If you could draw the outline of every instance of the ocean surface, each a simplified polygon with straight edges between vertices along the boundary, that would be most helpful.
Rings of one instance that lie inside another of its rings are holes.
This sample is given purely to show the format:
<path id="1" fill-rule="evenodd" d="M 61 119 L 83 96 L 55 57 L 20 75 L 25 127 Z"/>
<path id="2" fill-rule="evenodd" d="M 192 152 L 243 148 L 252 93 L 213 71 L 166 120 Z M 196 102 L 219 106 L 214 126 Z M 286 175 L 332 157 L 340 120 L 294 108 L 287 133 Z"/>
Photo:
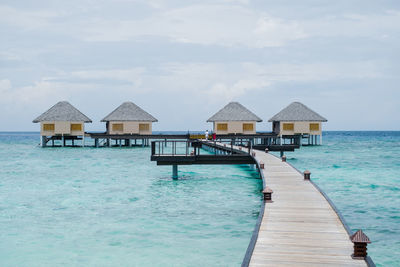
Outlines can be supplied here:
<path id="1" fill-rule="evenodd" d="M 323 145 L 304 147 L 294 152 L 286 153 L 288 161 L 298 169 L 302 171 L 307 169 L 311 171 L 311 177 L 333 202 L 342 214 L 349 227 L 354 231 L 362 229 L 372 241 L 368 246 L 368 253 L 377 266 L 400 266 L 400 132 L 391 132 L 325 132 L 323 138 Z"/>
<path id="2" fill-rule="evenodd" d="M 249 165 L 229 166 L 179 166 L 179 180 L 171 179 L 172 166 L 158 166 L 150 160 L 150 149 L 138 147 L 130 148 L 39 148 L 39 133 L 0 133 L 0 266 L 240 266 L 256 222 L 261 202 L 260 192 L 262 185 L 255 170 Z M 288 161 L 301 170 L 309 169 L 313 180 L 328 194 L 343 215 L 352 230 L 363 229 L 373 242 L 368 247 L 369 254 L 378 266 L 400 266 L 400 132 L 325 132 L 323 146 L 303 147 L 295 152 L 287 152 Z"/>

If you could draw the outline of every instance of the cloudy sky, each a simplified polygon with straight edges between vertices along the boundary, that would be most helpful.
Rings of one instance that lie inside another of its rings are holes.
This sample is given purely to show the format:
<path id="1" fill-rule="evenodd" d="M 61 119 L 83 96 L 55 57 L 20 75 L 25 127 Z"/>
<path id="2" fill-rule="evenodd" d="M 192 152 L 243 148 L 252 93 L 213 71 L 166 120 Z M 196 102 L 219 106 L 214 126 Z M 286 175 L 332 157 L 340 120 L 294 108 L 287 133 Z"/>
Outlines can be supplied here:
<path id="1" fill-rule="evenodd" d="M 239 101 L 264 120 L 257 129 L 270 130 L 269 118 L 293 101 L 300 101 L 329 119 L 325 128 L 331 130 L 400 130 L 400 1 L 336 0 L 290 0 L 197 0 L 176 1 L 172 0 L 47 0 L 36 1 L 1 0 L 0 6 L 0 131 L 21 130 L 39 130 L 32 120 L 60 100 L 68 100 L 95 122 L 86 129 L 101 130 L 105 127 L 99 121 L 122 102 L 133 101 L 160 120 L 154 126 L 155 130 L 202 130 L 212 127 L 204 121 L 230 101 Z"/>

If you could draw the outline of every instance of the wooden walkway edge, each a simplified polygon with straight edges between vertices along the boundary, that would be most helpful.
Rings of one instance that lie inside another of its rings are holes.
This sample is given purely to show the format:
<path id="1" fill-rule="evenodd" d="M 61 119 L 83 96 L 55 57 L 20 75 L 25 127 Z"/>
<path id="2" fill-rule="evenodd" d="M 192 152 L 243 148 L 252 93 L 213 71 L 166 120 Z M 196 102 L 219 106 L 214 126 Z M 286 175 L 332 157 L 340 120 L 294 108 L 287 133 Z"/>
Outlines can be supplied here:
<path id="1" fill-rule="evenodd" d="M 348 231 L 339 216 L 320 190 L 310 180 L 304 180 L 302 174 L 289 164 L 270 154 L 260 151 L 255 151 L 254 158 L 258 164 L 264 162 L 265 168 L 260 170 L 264 179 L 264 183 L 273 190 L 273 202 L 264 204 L 258 229 L 257 238 L 251 238 L 254 243 L 249 261 L 249 266 L 368 266 L 367 261 L 352 259 L 353 244 L 350 240 Z"/>

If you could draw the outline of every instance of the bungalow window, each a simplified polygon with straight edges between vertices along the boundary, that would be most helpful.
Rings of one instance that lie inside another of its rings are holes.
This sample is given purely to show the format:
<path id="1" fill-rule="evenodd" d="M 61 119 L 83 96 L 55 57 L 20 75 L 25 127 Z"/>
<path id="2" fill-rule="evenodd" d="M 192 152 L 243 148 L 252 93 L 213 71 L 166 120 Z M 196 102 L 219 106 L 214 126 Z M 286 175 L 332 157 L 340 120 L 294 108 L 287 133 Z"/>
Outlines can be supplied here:
<path id="1" fill-rule="evenodd" d="M 310 131 L 319 131 L 319 123 L 310 123 L 309 127 Z"/>
<path id="2" fill-rule="evenodd" d="M 112 131 L 117 131 L 122 132 L 123 130 L 123 125 L 122 123 L 118 123 L 116 124 L 112 124 Z"/>
<path id="3" fill-rule="evenodd" d="M 52 131 L 52 133 L 55 129 L 55 125 L 53 124 L 43 124 L 43 131 Z"/>
<path id="4" fill-rule="evenodd" d="M 82 124 L 71 124 L 70 129 L 72 131 L 82 131 Z"/>
<path id="5" fill-rule="evenodd" d="M 218 123 L 217 126 L 217 130 L 220 131 L 227 131 L 228 129 L 228 124 L 226 123 Z"/>
<path id="6" fill-rule="evenodd" d="M 283 130 L 286 131 L 294 131 L 294 123 L 283 123 Z"/>
<path id="7" fill-rule="evenodd" d="M 244 123 L 243 126 L 243 131 L 253 131 L 254 129 L 254 127 L 252 123 Z"/>
<path id="8" fill-rule="evenodd" d="M 150 127 L 149 129 L 149 124 L 139 124 L 139 131 L 149 131 Z"/>

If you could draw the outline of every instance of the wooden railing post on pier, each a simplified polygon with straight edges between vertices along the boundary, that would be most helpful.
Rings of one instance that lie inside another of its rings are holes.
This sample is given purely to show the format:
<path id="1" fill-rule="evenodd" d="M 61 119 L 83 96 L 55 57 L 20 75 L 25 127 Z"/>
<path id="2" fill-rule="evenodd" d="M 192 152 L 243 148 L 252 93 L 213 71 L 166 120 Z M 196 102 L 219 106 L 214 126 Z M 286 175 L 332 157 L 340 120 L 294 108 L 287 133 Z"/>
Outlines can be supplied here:
<path id="1" fill-rule="evenodd" d="M 307 171 L 304 171 L 303 176 L 304 174 L 304 180 L 310 180 L 310 178 L 311 172 L 309 170 L 305 170 Z"/>
<path id="2" fill-rule="evenodd" d="M 155 155 L 156 145 L 155 141 L 152 141 L 151 144 L 151 155 Z"/>
<path id="3" fill-rule="evenodd" d="M 282 159 L 282 162 L 286 162 L 286 156 L 284 154 L 281 159 Z"/>
<path id="4" fill-rule="evenodd" d="M 265 187 L 263 191 L 262 191 L 265 203 L 266 202 L 272 202 L 272 196 L 273 190 L 272 192 L 271 188 L 267 187 Z"/>
<path id="5" fill-rule="evenodd" d="M 354 244 L 354 253 L 352 254 L 352 258 L 355 259 L 365 259 L 365 258 L 367 255 L 367 244 L 372 242 L 370 240 L 365 234 L 364 234 L 362 230 L 358 230 L 357 232 L 353 234 L 350 238 L 351 240 Z"/>

